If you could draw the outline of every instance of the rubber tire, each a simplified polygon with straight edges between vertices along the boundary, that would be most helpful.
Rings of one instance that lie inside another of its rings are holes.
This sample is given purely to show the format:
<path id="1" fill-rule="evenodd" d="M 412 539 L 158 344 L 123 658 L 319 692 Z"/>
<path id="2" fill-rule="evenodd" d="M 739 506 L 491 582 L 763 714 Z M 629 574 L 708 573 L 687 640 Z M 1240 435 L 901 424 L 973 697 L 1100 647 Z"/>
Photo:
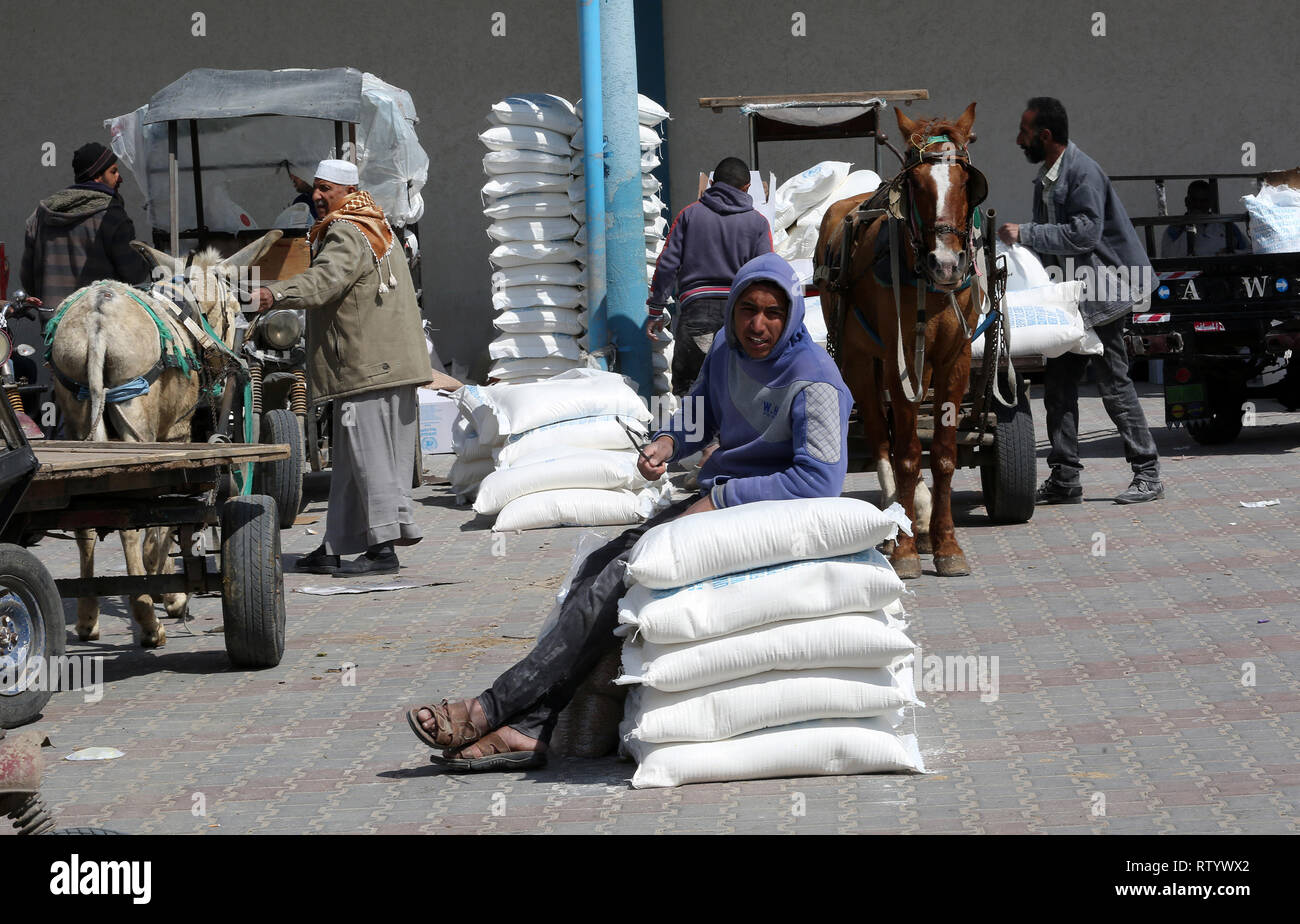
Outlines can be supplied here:
<path id="1" fill-rule="evenodd" d="M 0 544 L 0 587 L 14 591 L 23 599 L 34 621 L 38 621 L 44 630 L 44 643 L 40 651 L 34 651 L 32 655 L 47 658 L 62 656 L 66 649 L 66 631 L 62 601 L 52 577 L 40 560 L 21 547 L 9 544 Z M 0 696 L 0 727 L 15 728 L 38 718 L 53 692 L 29 690 L 12 696 Z"/>
<path id="2" fill-rule="evenodd" d="M 1239 393 L 1230 392 L 1227 396 L 1213 398 L 1211 405 L 1211 417 L 1207 419 L 1190 421 L 1185 425 L 1188 434 L 1198 445 L 1223 445 L 1235 441 L 1243 428 L 1242 409 L 1245 397 Z"/>
<path id="3" fill-rule="evenodd" d="M 262 414 L 259 441 L 263 444 L 289 444 L 291 451 L 289 458 L 256 464 L 252 492 L 267 495 L 275 499 L 281 529 L 286 529 L 292 526 L 303 507 L 304 450 L 298 418 L 289 409 L 277 408 Z"/>
<path id="4" fill-rule="evenodd" d="M 1014 408 L 1007 408 L 994 401 L 998 419 L 991 460 L 980 468 L 985 507 L 990 519 L 998 523 L 1026 523 L 1032 518 L 1035 507 L 1036 483 L 1036 443 L 1033 420 L 1026 383 L 1021 382 L 1018 402 Z"/>
<path id="5" fill-rule="evenodd" d="M 267 495 L 249 495 L 230 499 L 221 510 L 222 603 L 226 649 L 234 665 L 243 668 L 265 668 L 279 665 L 284 653 L 285 607 L 279 526 L 275 501 Z"/>

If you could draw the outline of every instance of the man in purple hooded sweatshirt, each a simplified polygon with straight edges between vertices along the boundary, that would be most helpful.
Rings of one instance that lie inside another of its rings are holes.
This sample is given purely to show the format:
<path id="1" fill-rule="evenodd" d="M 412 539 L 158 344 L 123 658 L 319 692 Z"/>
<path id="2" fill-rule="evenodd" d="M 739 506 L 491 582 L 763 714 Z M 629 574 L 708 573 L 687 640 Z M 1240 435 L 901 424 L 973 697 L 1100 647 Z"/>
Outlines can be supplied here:
<path id="1" fill-rule="evenodd" d="M 665 311 L 670 296 L 676 296 L 677 308 L 673 331 L 675 341 L 672 368 L 672 391 L 680 397 L 688 392 L 695 381 L 715 335 L 724 324 L 727 295 L 736 272 L 751 259 L 773 250 L 771 230 L 766 219 L 754 209 L 748 191 L 751 173 L 743 160 L 728 156 L 715 167 L 712 182 L 699 199 L 681 211 L 668 232 L 650 286 L 646 332 L 653 339 L 668 320 Z"/>
<path id="2" fill-rule="evenodd" d="M 846 433 L 852 398 L 834 363 L 805 328 L 802 288 L 792 267 L 778 255 L 768 253 L 741 266 L 725 304 L 726 336 L 716 338 L 685 404 L 694 410 L 689 416 L 682 409 L 643 451 L 639 469 L 648 480 L 662 476 L 669 462 L 698 450 L 716 437 L 720 445 L 700 470 L 701 496 L 684 500 L 598 549 L 580 566 L 553 626 L 525 658 L 505 672 L 476 699 L 410 708 L 406 719 L 422 743 L 446 751 L 433 762 L 455 772 L 514 771 L 541 766 L 558 715 L 598 660 L 619 641 L 612 633 L 617 624 L 617 604 L 624 591 L 624 563 L 645 531 L 670 519 L 758 501 L 840 496 L 847 469 Z"/>

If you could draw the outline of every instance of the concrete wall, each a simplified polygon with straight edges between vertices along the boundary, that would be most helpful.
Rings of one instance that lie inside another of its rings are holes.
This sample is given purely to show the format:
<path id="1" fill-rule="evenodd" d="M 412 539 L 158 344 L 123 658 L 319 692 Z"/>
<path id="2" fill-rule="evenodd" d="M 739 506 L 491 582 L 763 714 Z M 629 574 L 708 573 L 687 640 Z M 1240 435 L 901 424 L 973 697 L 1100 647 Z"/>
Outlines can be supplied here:
<path id="1" fill-rule="evenodd" d="M 754 0 L 746 4 L 709 0 L 664 0 L 664 19 L 674 212 L 693 199 L 696 174 L 729 153 L 747 156 L 746 128 L 739 115 L 698 109 L 700 96 L 924 87 L 933 99 L 910 107 L 909 115 L 958 114 L 971 99 L 979 102 L 974 158 L 990 179 L 990 203 L 1008 220 L 1025 220 L 1033 171 L 1013 143 L 1026 97 L 1056 94 L 1066 103 L 1077 142 L 1112 173 L 1241 171 L 1241 144 L 1253 141 L 1261 169 L 1296 165 L 1295 36 L 1300 33 L 1300 7 L 1282 2 L 1151 2 L 1105 7 L 1097 2 L 878 0 Z M 480 364 L 491 337 L 487 255 L 491 248 L 479 200 L 483 149 L 476 139 L 490 103 L 512 92 L 549 91 L 574 99 L 579 95 L 577 16 L 573 0 L 392 0 L 388 3 L 195 1 L 189 4 L 71 0 L 48 5 L 0 0 L 0 28 L 9 65 L 0 83 L 1 175 L 0 230 L 16 278 L 24 220 L 38 199 L 71 182 L 71 152 L 87 139 L 108 140 L 101 121 L 140 106 L 158 89 L 195 67 L 252 68 L 355 66 L 410 91 L 420 114 L 419 134 L 432 162 L 421 229 L 425 258 L 426 312 L 437 324 L 442 358 Z M 782 179 L 822 159 L 843 159 L 871 166 L 870 149 L 858 142 L 764 145 L 762 166 Z M 1127 195 L 1131 211 L 1152 212 L 1146 188 Z M 41 144 L 57 144 L 58 166 L 40 166 Z M 1097 7 L 1107 14 L 1105 38 L 1089 34 Z M 190 15 L 205 11 L 207 36 L 192 37 Z M 806 38 L 790 34 L 794 11 L 806 15 Z M 506 13 L 506 37 L 490 34 L 495 11 Z M 124 186 L 143 237 L 137 190 Z M 1171 206 L 1181 207 L 1181 190 L 1171 190 Z"/>

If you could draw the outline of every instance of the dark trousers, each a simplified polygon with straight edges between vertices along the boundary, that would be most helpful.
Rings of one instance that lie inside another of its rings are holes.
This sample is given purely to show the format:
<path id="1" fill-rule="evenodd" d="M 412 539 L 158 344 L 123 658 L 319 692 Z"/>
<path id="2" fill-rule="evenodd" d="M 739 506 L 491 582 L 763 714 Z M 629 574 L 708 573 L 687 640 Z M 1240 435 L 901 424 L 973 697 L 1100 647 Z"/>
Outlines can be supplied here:
<path id="1" fill-rule="evenodd" d="M 1083 467 L 1078 452 L 1078 380 L 1091 362 L 1104 408 L 1114 423 L 1124 444 L 1126 460 L 1130 463 L 1135 476 L 1145 482 L 1158 482 L 1160 477 L 1157 451 L 1133 384 L 1128 374 L 1128 357 L 1123 338 L 1126 317 L 1111 322 L 1093 328 L 1104 347 L 1104 354 L 1098 358 L 1069 353 L 1046 361 L 1044 401 L 1051 449 L 1048 458 L 1053 480 L 1065 486 L 1078 485 Z"/>
<path id="2" fill-rule="evenodd" d="M 492 729 L 506 724 L 528 737 L 549 741 L 559 714 L 589 672 L 606 652 L 621 643 L 612 633 L 617 624 L 617 604 L 624 592 L 625 563 L 634 545 L 649 528 L 679 516 L 696 498 L 691 498 L 673 505 L 649 520 L 630 529 L 592 553 L 575 576 L 559 612 L 556 624 L 538 639 L 536 646 L 526 657 L 503 673 L 478 699 Z"/>
<path id="3" fill-rule="evenodd" d="M 715 335 L 725 322 L 726 298 L 701 297 L 691 300 L 678 309 L 673 326 L 672 388 L 675 395 L 682 397 L 688 393 L 698 377 Z"/>

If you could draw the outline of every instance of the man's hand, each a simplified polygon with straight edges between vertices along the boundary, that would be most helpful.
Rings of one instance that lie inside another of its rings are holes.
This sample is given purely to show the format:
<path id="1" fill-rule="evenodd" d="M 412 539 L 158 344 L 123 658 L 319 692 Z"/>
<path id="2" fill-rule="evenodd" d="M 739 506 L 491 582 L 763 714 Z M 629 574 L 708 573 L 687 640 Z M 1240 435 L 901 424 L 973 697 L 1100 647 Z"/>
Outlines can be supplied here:
<path id="1" fill-rule="evenodd" d="M 717 509 L 714 505 L 709 494 L 707 492 L 683 512 L 682 516 L 690 515 L 694 513 L 711 511 Z"/>
<path id="2" fill-rule="evenodd" d="M 1005 244 L 1009 246 L 1020 243 L 1020 225 L 1012 223 L 1007 223 L 1000 226 L 997 233 L 1000 240 Z"/>
<path id="3" fill-rule="evenodd" d="M 667 315 L 652 316 L 647 319 L 645 327 L 646 337 L 652 341 L 657 341 L 659 332 L 665 327 L 667 319 Z"/>
<path id="4" fill-rule="evenodd" d="M 639 473 L 648 481 L 654 481 L 660 478 L 666 472 L 667 464 L 674 450 L 674 444 L 672 438 L 666 435 L 660 437 L 641 450 L 637 465 Z"/>
<path id="5" fill-rule="evenodd" d="M 253 305 L 260 314 L 274 305 L 274 297 L 272 292 L 268 289 L 264 287 L 259 287 L 254 294 Z"/>

